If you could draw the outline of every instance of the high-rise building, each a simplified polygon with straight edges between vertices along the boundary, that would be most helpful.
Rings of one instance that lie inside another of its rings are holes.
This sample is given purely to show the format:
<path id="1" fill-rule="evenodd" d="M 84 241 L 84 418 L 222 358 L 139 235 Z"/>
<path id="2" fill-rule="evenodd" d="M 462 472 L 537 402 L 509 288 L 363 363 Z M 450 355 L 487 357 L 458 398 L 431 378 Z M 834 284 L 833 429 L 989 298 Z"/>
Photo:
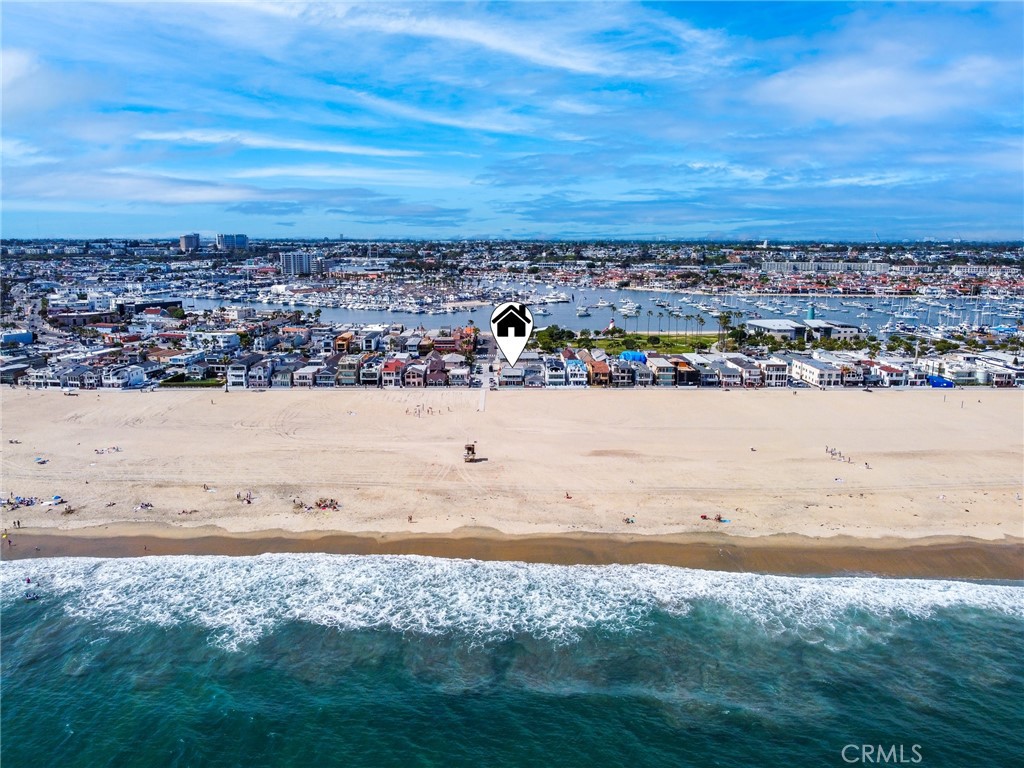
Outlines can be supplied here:
<path id="1" fill-rule="evenodd" d="M 217 249 L 221 251 L 240 250 L 247 250 L 248 246 L 248 239 L 246 235 L 242 234 L 218 234 L 216 238 Z"/>
<path id="2" fill-rule="evenodd" d="M 198 233 L 182 235 L 179 239 L 180 250 L 184 252 L 195 251 L 199 250 L 200 246 L 200 237 Z"/>
<path id="3" fill-rule="evenodd" d="M 280 266 L 282 274 L 297 275 L 310 274 L 311 270 L 311 255 L 300 251 L 280 253 Z"/>

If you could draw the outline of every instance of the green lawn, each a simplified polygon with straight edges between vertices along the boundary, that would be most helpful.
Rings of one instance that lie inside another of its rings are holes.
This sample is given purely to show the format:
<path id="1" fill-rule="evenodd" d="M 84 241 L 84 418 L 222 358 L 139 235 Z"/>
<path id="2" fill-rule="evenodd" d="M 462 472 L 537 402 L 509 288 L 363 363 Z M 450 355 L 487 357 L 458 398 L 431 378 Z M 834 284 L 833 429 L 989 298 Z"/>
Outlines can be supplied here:
<path id="1" fill-rule="evenodd" d="M 575 342 L 581 346 L 587 346 L 603 348 L 608 354 L 615 355 L 628 349 L 633 349 L 641 351 L 654 351 L 670 354 L 676 354 L 686 352 L 694 352 L 696 344 L 701 343 L 706 350 L 719 339 L 717 334 L 659 334 L 655 332 L 649 335 L 654 337 L 658 343 L 651 343 L 647 333 L 630 333 L 623 336 L 593 337 L 591 344 L 585 344 L 578 338 Z"/>

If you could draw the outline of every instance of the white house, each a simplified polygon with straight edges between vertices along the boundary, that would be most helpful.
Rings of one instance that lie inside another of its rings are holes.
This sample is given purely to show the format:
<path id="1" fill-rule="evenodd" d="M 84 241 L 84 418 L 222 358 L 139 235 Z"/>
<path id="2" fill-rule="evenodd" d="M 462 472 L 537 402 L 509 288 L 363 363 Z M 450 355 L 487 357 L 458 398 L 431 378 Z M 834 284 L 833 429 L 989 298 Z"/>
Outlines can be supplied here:
<path id="1" fill-rule="evenodd" d="M 792 359 L 792 376 L 812 386 L 827 387 L 842 386 L 842 372 L 836 365 L 804 356 L 793 355 Z"/>
<path id="2" fill-rule="evenodd" d="M 145 372 L 141 367 L 133 365 L 126 365 L 124 366 L 115 366 L 107 368 L 103 372 L 101 380 L 101 385 L 105 388 L 129 388 L 141 386 L 145 381 Z"/>
<path id="3" fill-rule="evenodd" d="M 788 380 L 788 365 L 782 361 L 774 358 L 766 360 L 755 360 L 757 366 L 761 369 L 763 382 L 765 387 L 783 387 L 787 386 Z"/>
<path id="4" fill-rule="evenodd" d="M 567 382 L 569 386 L 578 386 L 585 387 L 588 383 L 588 370 L 586 365 L 582 360 L 576 359 L 570 359 L 565 362 L 566 368 Z"/>

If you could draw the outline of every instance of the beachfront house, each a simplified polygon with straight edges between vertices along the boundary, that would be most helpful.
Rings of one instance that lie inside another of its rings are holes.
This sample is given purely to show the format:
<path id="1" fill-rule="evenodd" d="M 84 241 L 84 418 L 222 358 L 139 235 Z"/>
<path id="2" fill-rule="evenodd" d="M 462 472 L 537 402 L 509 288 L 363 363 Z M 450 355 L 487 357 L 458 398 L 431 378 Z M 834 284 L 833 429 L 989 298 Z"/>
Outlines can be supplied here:
<path id="1" fill-rule="evenodd" d="M 741 381 L 741 385 L 745 387 L 752 388 L 763 386 L 763 373 L 761 369 L 754 360 L 744 355 L 730 354 L 723 357 L 725 364 L 740 372 Z"/>
<path id="2" fill-rule="evenodd" d="M 567 384 L 574 387 L 585 387 L 588 383 L 588 370 L 586 364 L 574 356 L 565 360 Z"/>
<path id="3" fill-rule="evenodd" d="M 676 383 L 676 367 L 665 358 L 655 357 L 649 357 L 647 363 L 648 367 L 652 373 L 654 385 L 662 387 L 673 387 Z"/>
<path id="4" fill-rule="evenodd" d="M 643 363 L 638 361 L 629 361 L 633 372 L 634 381 L 636 386 L 645 387 L 652 386 L 654 382 L 654 375 L 652 370 L 647 363 Z"/>
<path id="5" fill-rule="evenodd" d="M 302 387 L 313 388 L 316 376 L 323 366 L 316 364 L 310 364 L 297 369 L 293 374 L 293 386 L 298 387 Z"/>
<path id="6" fill-rule="evenodd" d="M 61 386 L 68 388 L 91 389 L 95 389 L 100 385 L 101 376 L 92 367 L 81 365 L 75 365 L 71 367 L 63 370 L 60 375 Z"/>
<path id="7" fill-rule="evenodd" d="M 271 386 L 274 388 L 291 388 L 293 385 L 293 377 L 294 373 L 300 366 L 296 363 L 285 363 L 275 367 L 271 375 Z"/>
<path id="8" fill-rule="evenodd" d="M 113 388 L 120 389 L 138 387 L 142 385 L 145 381 L 145 373 L 138 365 L 118 365 L 105 368 L 102 374 L 101 385 L 105 388 Z"/>
<path id="9" fill-rule="evenodd" d="M 349 354 L 341 358 L 337 364 L 337 384 L 340 386 L 357 386 L 360 382 L 360 372 L 363 362 L 363 356 L 358 354 Z"/>
<path id="10" fill-rule="evenodd" d="M 565 364 L 558 358 L 548 358 L 544 363 L 544 382 L 546 386 L 554 386 L 559 387 L 566 386 L 567 382 L 566 369 Z"/>
<path id="11" fill-rule="evenodd" d="M 56 388 L 61 388 L 61 380 L 56 371 L 52 368 L 47 366 L 29 370 L 21 379 L 21 383 L 25 386 L 35 389 Z"/>
<path id="12" fill-rule="evenodd" d="M 976 364 L 979 372 L 985 374 L 987 381 L 983 382 L 998 388 L 1008 388 L 1016 385 L 1018 372 L 1013 365 L 991 357 L 977 357 Z"/>
<path id="13" fill-rule="evenodd" d="M 233 360 L 227 366 L 226 377 L 227 385 L 229 389 L 242 388 L 247 388 L 249 372 L 252 366 L 262 361 L 263 357 L 259 354 L 251 353 Z"/>
<path id="14" fill-rule="evenodd" d="M 163 375 L 167 370 L 167 366 L 163 363 L 155 361 L 143 360 L 137 364 L 143 371 L 146 380 L 151 380 L 156 379 Z"/>
<path id="15" fill-rule="evenodd" d="M 624 388 L 634 386 L 634 372 L 630 363 L 624 360 L 612 360 L 608 365 L 610 373 L 610 383 L 613 388 Z"/>
<path id="16" fill-rule="evenodd" d="M 676 385 L 683 387 L 695 387 L 700 386 L 701 380 L 701 373 L 683 358 L 674 356 L 669 358 L 669 362 L 675 367 L 676 373 Z"/>
<path id="17" fill-rule="evenodd" d="M 788 365 L 780 360 L 772 358 L 773 359 L 759 359 L 755 361 L 762 373 L 762 379 L 764 387 L 785 387 L 788 383 Z"/>
<path id="18" fill-rule="evenodd" d="M 597 359 L 590 350 L 581 349 L 577 353 L 577 358 L 587 366 L 589 383 L 594 386 L 608 386 L 610 382 L 610 370 L 606 361 Z"/>
<path id="19" fill-rule="evenodd" d="M 892 387 L 907 386 L 907 370 L 890 364 L 878 364 L 877 370 L 884 386 Z"/>
<path id="20" fill-rule="evenodd" d="M 736 368 L 732 366 L 722 357 L 708 358 L 708 365 L 717 375 L 719 386 L 726 388 L 741 387 L 743 382 L 742 373 Z"/>
<path id="21" fill-rule="evenodd" d="M 949 379 L 959 386 L 977 383 L 977 366 L 963 361 L 944 356 L 940 357 L 928 358 L 920 360 L 920 366 L 923 372 L 927 375 L 943 377 Z"/>
<path id="22" fill-rule="evenodd" d="M 186 366 L 185 371 L 186 378 L 190 380 L 204 380 L 215 376 L 209 363 L 204 359 L 199 359 L 191 362 Z"/>
<path id="23" fill-rule="evenodd" d="M 327 363 L 317 371 L 313 378 L 313 386 L 317 388 L 333 388 L 337 385 L 338 367 L 338 363 Z"/>
<path id="24" fill-rule="evenodd" d="M 792 355 L 791 373 L 793 377 L 813 386 L 821 388 L 841 386 L 842 382 L 842 371 L 836 366 L 830 363 L 801 355 Z"/>
<path id="25" fill-rule="evenodd" d="M 395 387 L 402 386 L 404 370 L 406 364 L 404 360 L 392 358 L 386 361 L 381 368 L 381 385 L 387 387 Z"/>
<path id="26" fill-rule="evenodd" d="M 469 386 L 471 379 L 471 373 L 469 367 L 460 367 L 458 368 L 454 368 L 448 371 L 448 382 L 450 386 Z"/>
<path id="27" fill-rule="evenodd" d="M 1018 353 L 1012 353 L 989 350 L 980 353 L 970 358 L 983 368 L 996 368 L 1010 373 L 1012 377 L 1012 386 L 1024 387 L 1024 365 L 1021 361 L 1022 356 Z"/>
<path id="28" fill-rule="evenodd" d="M 266 389 L 271 386 L 274 367 L 274 362 L 270 359 L 263 359 L 250 367 L 248 378 L 247 386 L 252 389 Z"/>
<path id="29" fill-rule="evenodd" d="M 373 356 L 363 361 L 359 373 L 359 382 L 361 386 L 376 386 L 380 385 L 381 379 L 381 371 L 383 363 L 383 358 L 379 356 Z"/>
<path id="30" fill-rule="evenodd" d="M 682 353 L 681 358 L 698 373 L 698 386 L 705 387 L 718 387 L 722 385 L 720 375 L 720 370 L 712 365 L 710 360 L 702 355 L 691 353 Z"/>
<path id="31" fill-rule="evenodd" d="M 28 364 L 23 362 L 12 362 L 10 363 L 0 364 L 0 384 L 15 385 L 21 384 L 23 380 L 28 374 L 30 369 Z"/>
<path id="32" fill-rule="evenodd" d="M 506 364 L 501 367 L 499 378 L 499 385 L 502 387 L 525 387 L 525 371 L 522 367 L 516 366 L 511 366 Z"/>
<path id="33" fill-rule="evenodd" d="M 412 364 L 406 366 L 402 374 L 402 385 L 405 387 L 424 387 L 426 382 L 426 366 L 418 363 Z"/>
<path id="34" fill-rule="evenodd" d="M 424 386 L 434 387 L 448 385 L 448 376 L 443 358 L 437 351 L 431 351 L 423 360 L 423 364 L 425 368 L 424 377 Z"/>

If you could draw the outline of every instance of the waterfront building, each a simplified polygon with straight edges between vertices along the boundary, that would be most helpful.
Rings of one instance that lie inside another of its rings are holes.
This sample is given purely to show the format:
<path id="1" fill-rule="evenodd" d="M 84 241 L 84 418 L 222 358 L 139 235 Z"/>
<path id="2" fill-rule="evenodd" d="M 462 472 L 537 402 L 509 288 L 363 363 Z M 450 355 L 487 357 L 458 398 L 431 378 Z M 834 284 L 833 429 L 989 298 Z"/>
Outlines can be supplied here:
<path id="1" fill-rule="evenodd" d="M 842 372 L 840 368 L 828 362 L 801 355 L 792 355 L 791 369 L 793 378 L 803 381 L 809 385 L 821 388 L 842 386 Z"/>

